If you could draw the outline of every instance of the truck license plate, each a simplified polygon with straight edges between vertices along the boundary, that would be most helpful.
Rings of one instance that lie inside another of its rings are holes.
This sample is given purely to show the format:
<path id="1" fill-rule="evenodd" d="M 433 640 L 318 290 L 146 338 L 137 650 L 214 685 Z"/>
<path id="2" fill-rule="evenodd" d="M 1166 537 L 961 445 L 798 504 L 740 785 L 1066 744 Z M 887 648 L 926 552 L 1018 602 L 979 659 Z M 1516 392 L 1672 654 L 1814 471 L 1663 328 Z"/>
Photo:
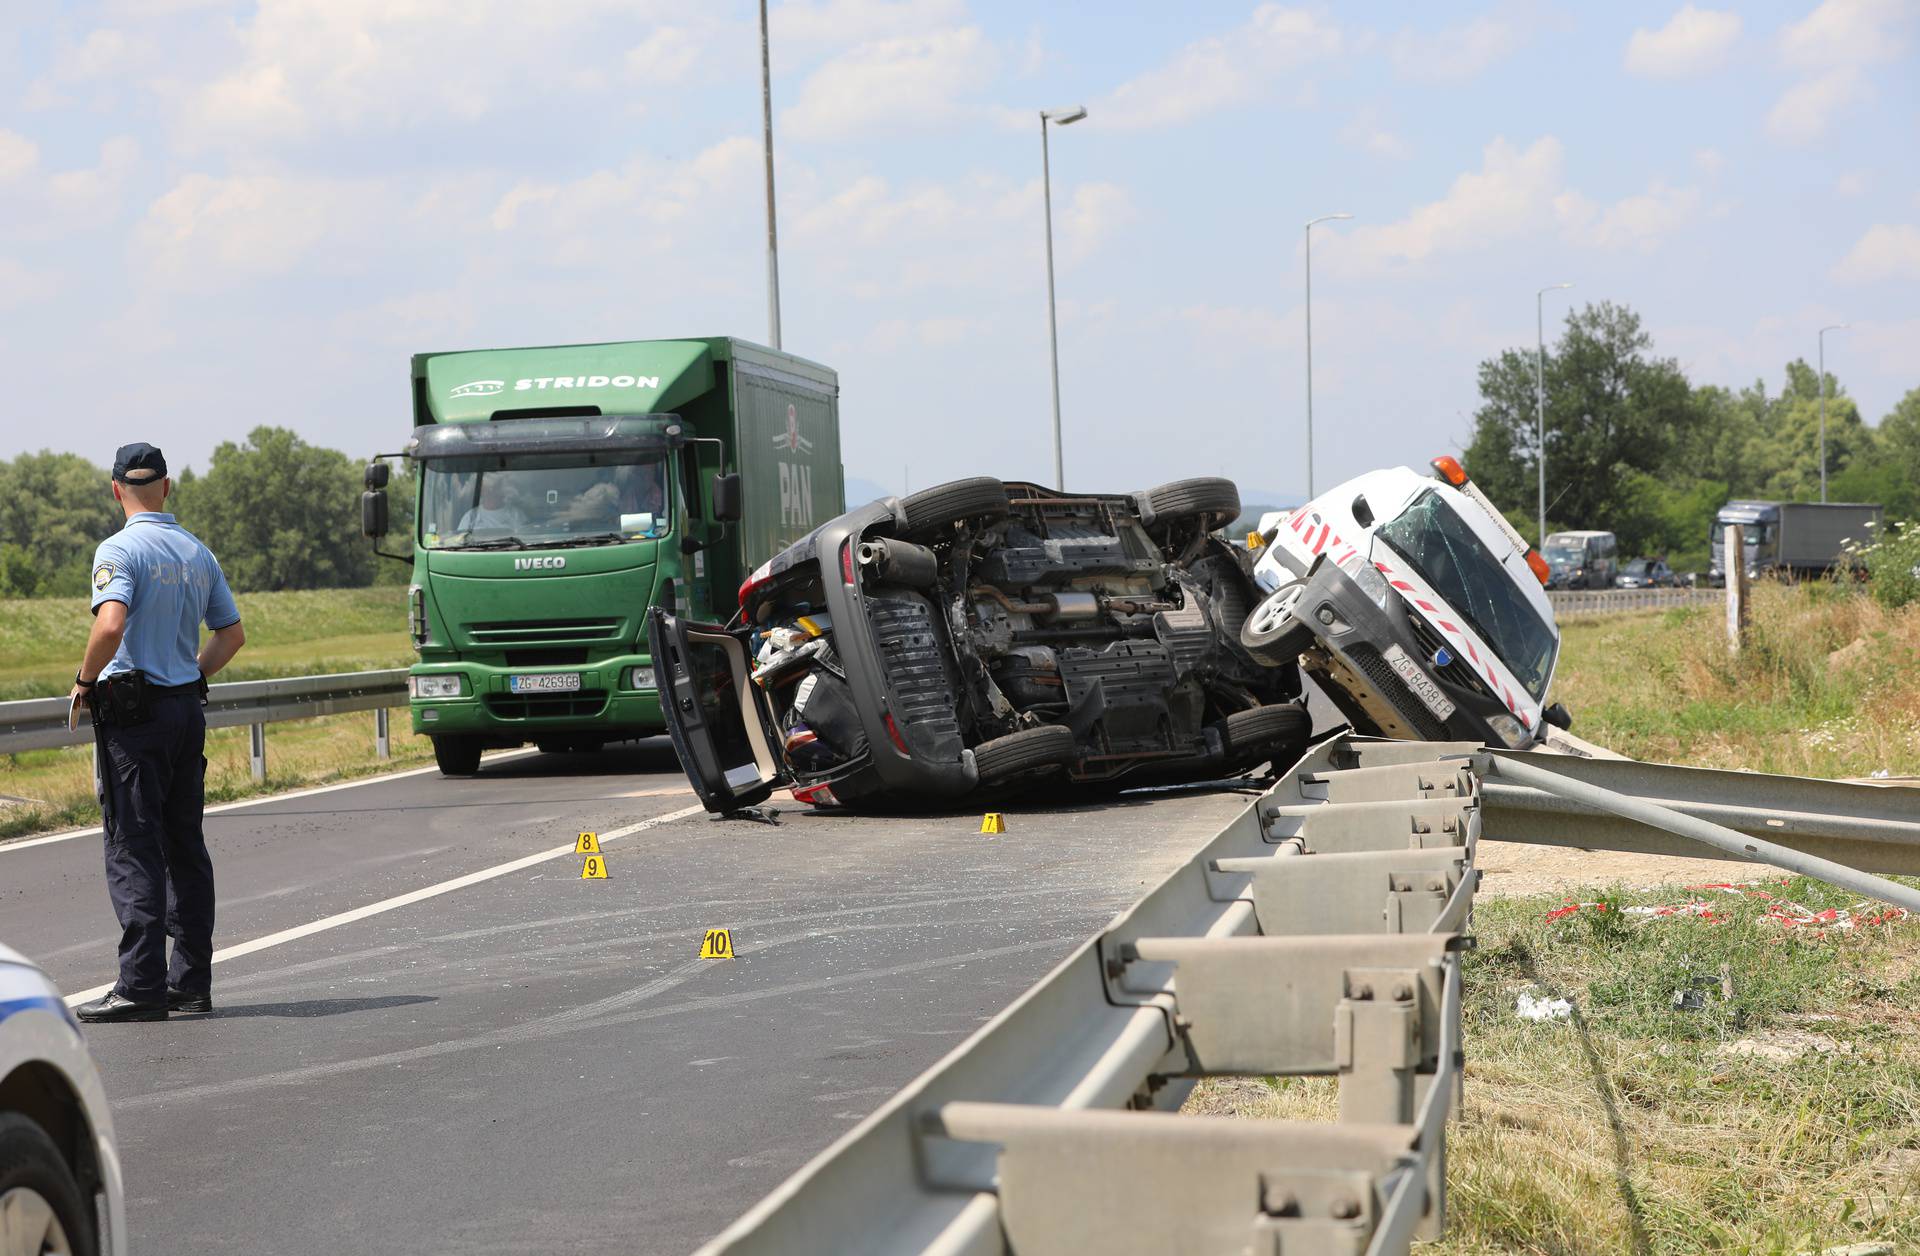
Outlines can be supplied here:
<path id="1" fill-rule="evenodd" d="M 580 673 L 545 673 L 540 674 L 514 674 L 509 676 L 509 691 L 514 694 L 560 692 L 578 692 L 582 686 Z"/>
<path id="2" fill-rule="evenodd" d="M 1454 712 L 1457 706 L 1445 696 L 1437 684 L 1397 645 L 1388 647 L 1384 655 L 1386 661 L 1437 718 L 1445 722 Z"/>

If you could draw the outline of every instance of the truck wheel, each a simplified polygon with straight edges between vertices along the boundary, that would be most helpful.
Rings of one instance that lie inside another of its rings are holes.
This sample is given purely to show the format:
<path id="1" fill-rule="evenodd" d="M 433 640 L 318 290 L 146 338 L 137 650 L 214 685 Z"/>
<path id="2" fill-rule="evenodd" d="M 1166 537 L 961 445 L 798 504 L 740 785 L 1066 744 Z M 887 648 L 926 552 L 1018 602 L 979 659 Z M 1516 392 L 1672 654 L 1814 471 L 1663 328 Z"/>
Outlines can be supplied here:
<path id="1" fill-rule="evenodd" d="M 0 1113 L 0 1217 L 10 1228 L 4 1237 L 20 1244 L 9 1246 L 8 1251 L 43 1252 L 91 1256 L 97 1251 L 94 1230 L 77 1181 L 57 1146 L 40 1126 L 22 1115 Z"/>
<path id="2" fill-rule="evenodd" d="M 1241 501 L 1238 489 L 1233 481 L 1216 477 L 1203 477 L 1170 482 L 1137 495 L 1143 520 L 1149 526 L 1195 518 L 1203 519 L 1209 529 L 1221 527 L 1235 519 L 1241 513 Z"/>
<path id="3" fill-rule="evenodd" d="M 1263 600 L 1245 620 L 1240 630 L 1240 643 L 1255 661 L 1271 667 L 1287 666 L 1296 662 L 1299 655 L 1315 639 L 1312 629 L 1298 618 L 1296 610 L 1308 584 L 1305 580 L 1297 580 L 1279 588 Z"/>
<path id="4" fill-rule="evenodd" d="M 1040 725 L 985 742 L 974 748 L 973 753 L 979 780 L 983 785 L 996 784 L 1025 773 L 1074 762 L 1079 756 L 1078 740 L 1070 729 L 1059 725 Z"/>
<path id="5" fill-rule="evenodd" d="M 1303 705 L 1289 703 L 1264 706 L 1229 714 L 1224 721 L 1224 731 L 1230 757 L 1240 762 L 1251 762 L 1270 757 L 1277 763 L 1290 763 L 1297 759 L 1311 738 L 1311 716 Z"/>
<path id="6" fill-rule="evenodd" d="M 904 536 L 926 536 L 940 533 L 960 521 L 974 518 L 996 520 L 1009 514 L 1010 506 L 1005 486 L 1000 480 L 990 477 L 973 477 L 931 487 L 900 499 L 900 510 L 904 520 Z"/>
<path id="7" fill-rule="evenodd" d="M 444 777 L 473 776 L 478 769 L 482 749 L 481 738 L 464 735 L 439 735 L 431 737 L 436 763 Z"/>

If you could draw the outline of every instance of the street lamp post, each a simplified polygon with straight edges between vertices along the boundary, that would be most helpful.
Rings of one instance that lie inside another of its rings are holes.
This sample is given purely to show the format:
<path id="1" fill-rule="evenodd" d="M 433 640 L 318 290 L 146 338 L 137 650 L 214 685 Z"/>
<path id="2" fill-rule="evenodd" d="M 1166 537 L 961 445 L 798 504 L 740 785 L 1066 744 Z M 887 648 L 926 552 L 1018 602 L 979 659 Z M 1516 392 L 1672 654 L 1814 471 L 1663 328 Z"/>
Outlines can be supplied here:
<path id="1" fill-rule="evenodd" d="M 1306 367 L 1306 447 L 1307 499 L 1312 500 L 1314 495 L 1313 405 L 1311 327 L 1311 228 L 1321 222 L 1352 219 L 1353 214 L 1344 212 L 1321 216 L 1305 223 L 1305 307 L 1304 312 Z"/>
<path id="2" fill-rule="evenodd" d="M 1824 368 L 1824 335 L 1829 331 L 1847 329 L 1851 324 L 1842 323 L 1821 328 L 1817 337 L 1819 349 L 1820 397 L 1819 448 L 1821 502 L 1826 503 L 1828 499 L 1827 480 L 1826 428 L 1827 396 L 1827 377 Z"/>
<path id="3" fill-rule="evenodd" d="M 1544 337 L 1543 298 L 1546 291 L 1569 289 L 1574 285 L 1570 282 L 1561 282 L 1539 290 L 1536 295 L 1537 340 L 1536 373 L 1538 513 L 1539 548 L 1544 552 L 1546 536 L 1546 500 L 1544 414 Z"/>
<path id="4" fill-rule="evenodd" d="M 771 115 L 770 58 L 766 0 L 760 0 L 759 9 L 763 96 L 763 138 L 765 174 L 769 319 L 769 335 L 771 348 L 782 348 L 779 292 L 772 122 Z"/>
<path id="5" fill-rule="evenodd" d="M 1050 185 L 1050 163 L 1048 125 L 1065 126 L 1086 118 L 1088 111 L 1083 105 L 1039 112 L 1042 137 L 1043 165 L 1043 199 L 1045 218 L 1046 262 L 1054 453 L 1055 488 L 1064 488 L 1063 442 L 1060 398 Z"/>

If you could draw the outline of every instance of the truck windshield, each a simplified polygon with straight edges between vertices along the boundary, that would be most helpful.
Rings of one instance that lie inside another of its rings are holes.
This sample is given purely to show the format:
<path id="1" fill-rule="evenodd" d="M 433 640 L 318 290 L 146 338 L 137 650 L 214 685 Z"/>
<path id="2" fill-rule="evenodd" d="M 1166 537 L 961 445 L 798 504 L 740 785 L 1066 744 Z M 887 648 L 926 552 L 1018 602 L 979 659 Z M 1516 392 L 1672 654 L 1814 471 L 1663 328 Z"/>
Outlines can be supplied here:
<path id="1" fill-rule="evenodd" d="M 428 549 L 519 549 L 620 543 L 661 536 L 669 527 L 669 477 L 663 452 L 484 455 L 430 460 L 423 465 L 420 540 Z"/>
<path id="2" fill-rule="evenodd" d="M 1743 529 L 1743 543 L 1748 546 L 1764 546 L 1770 544 L 1774 525 L 1766 522 L 1752 523 L 1739 524 Z M 1718 555 L 1724 547 L 1727 529 L 1733 524 L 1726 521 L 1715 521 L 1711 534 L 1711 544 L 1714 555 Z"/>
<path id="3" fill-rule="evenodd" d="M 1466 619 L 1536 699 L 1542 695 L 1551 676 L 1559 642 L 1553 630 L 1532 607 L 1510 571 L 1485 546 L 1470 526 L 1435 491 L 1427 490 L 1399 516 L 1379 529 L 1376 536 L 1424 577 L 1456 613 Z"/>

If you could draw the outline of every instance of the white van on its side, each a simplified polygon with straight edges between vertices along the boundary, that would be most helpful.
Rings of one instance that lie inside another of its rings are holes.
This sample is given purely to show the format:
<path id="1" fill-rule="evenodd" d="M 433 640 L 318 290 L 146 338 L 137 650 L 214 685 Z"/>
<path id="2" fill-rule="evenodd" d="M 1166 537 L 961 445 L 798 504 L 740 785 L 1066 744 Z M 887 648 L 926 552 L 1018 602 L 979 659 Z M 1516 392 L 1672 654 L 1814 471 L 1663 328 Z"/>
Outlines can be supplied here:
<path id="1" fill-rule="evenodd" d="M 1359 731 L 1406 739 L 1469 740 L 1517 749 L 1541 742 L 1550 723 L 1565 728 L 1571 721 L 1559 704 L 1546 704 L 1561 639 L 1544 588 L 1546 563 L 1504 519 L 1450 456 L 1434 459 L 1432 477 L 1404 467 L 1375 471 L 1345 482 L 1298 509 L 1278 528 L 1255 567 L 1255 579 L 1269 594 L 1247 619 L 1241 642 L 1259 660 L 1278 666 L 1297 659 Z"/>

